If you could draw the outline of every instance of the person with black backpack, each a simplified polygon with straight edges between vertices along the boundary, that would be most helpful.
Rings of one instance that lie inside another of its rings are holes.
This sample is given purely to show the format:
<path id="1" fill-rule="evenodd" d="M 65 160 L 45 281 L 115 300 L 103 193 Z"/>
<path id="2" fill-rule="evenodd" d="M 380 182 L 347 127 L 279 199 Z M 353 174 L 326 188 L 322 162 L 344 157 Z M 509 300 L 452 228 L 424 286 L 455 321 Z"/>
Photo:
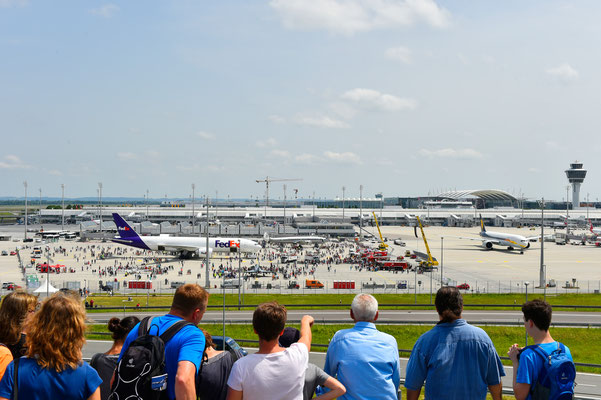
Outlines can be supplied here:
<path id="1" fill-rule="evenodd" d="M 205 341 L 204 333 L 196 326 L 201 320 L 207 308 L 209 293 L 197 284 L 186 284 L 176 289 L 169 314 L 159 317 L 146 317 L 130 331 L 123 345 L 112 382 L 110 400 L 136 399 L 151 400 L 167 399 L 196 400 L 195 377 L 202 363 Z"/>
<path id="2" fill-rule="evenodd" d="M 508 353 L 513 365 L 513 386 L 514 394 L 517 400 L 567 400 L 572 399 L 574 394 L 575 368 L 569 348 L 563 344 L 554 340 L 549 331 L 552 315 L 552 306 L 539 298 L 523 304 L 522 309 L 524 316 L 524 323 L 527 334 L 533 338 L 534 344 L 523 348 L 515 344 L 509 349 Z"/>

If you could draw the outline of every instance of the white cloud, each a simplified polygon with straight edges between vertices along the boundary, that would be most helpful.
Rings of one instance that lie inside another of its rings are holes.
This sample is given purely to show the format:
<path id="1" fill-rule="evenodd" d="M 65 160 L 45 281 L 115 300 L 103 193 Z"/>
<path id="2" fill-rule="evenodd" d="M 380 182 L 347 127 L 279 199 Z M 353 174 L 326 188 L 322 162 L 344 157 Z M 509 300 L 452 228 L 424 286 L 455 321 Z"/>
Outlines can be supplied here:
<path id="1" fill-rule="evenodd" d="M 33 168 L 29 165 L 24 163 L 18 156 L 14 155 L 7 155 L 4 157 L 4 161 L 0 161 L 0 169 L 30 169 Z"/>
<path id="2" fill-rule="evenodd" d="M 401 98 L 393 95 L 381 93 L 375 90 L 362 88 L 358 88 L 345 92 L 341 97 L 346 100 L 350 100 L 368 107 L 369 108 L 375 108 L 388 111 L 401 110 L 414 110 L 417 106 L 417 101 L 409 98 Z"/>
<path id="3" fill-rule="evenodd" d="M 322 116 L 314 117 L 297 115 L 294 120 L 295 123 L 299 125 L 316 126 L 314 127 L 329 128 L 340 129 L 349 128 L 349 126 L 346 122 L 334 119 L 326 116 Z"/>
<path id="4" fill-rule="evenodd" d="M 302 153 L 302 154 L 295 156 L 294 161 L 300 164 L 306 164 L 308 165 L 313 164 L 319 161 L 318 157 L 314 155 L 306 153 Z"/>
<path id="5" fill-rule="evenodd" d="M 277 143 L 277 141 L 273 138 L 269 138 L 263 141 L 258 141 L 256 142 L 256 146 L 261 148 L 270 147 L 274 147 Z"/>
<path id="6" fill-rule="evenodd" d="M 111 18 L 114 14 L 120 10 L 120 8 L 116 5 L 109 3 L 110 4 L 105 4 L 98 8 L 93 9 L 89 10 L 90 14 L 100 16 L 106 18 Z"/>
<path id="7" fill-rule="evenodd" d="M 570 82 L 574 81 L 578 79 L 579 75 L 578 71 L 568 64 L 564 62 L 564 64 L 546 70 L 547 74 L 560 80 L 564 82 Z"/>
<path id="8" fill-rule="evenodd" d="M 277 115 L 271 115 L 267 118 L 272 122 L 278 124 L 282 124 L 286 122 L 286 120 L 284 117 Z"/>
<path id="9" fill-rule="evenodd" d="M 343 102 L 333 102 L 328 105 L 329 110 L 341 117 L 345 119 L 351 119 L 356 115 L 357 111 L 356 109 L 347 103 Z"/>
<path id="10" fill-rule="evenodd" d="M 276 157 L 287 158 L 289 158 L 291 153 L 285 150 L 278 149 L 274 149 L 269 153 L 272 155 Z"/>
<path id="11" fill-rule="evenodd" d="M 121 160 L 134 160 L 138 158 L 138 157 L 135 153 L 127 152 L 119 152 L 121 153 L 117 153 L 117 157 Z"/>
<path id="12" fill-rule="evenodd" d="M 215 134 L 203 131 L 198 131 L 200 132 L 196 132 L 196 135 L 202 139 L 207 140 L 211 140 L 215 139 Z"/>
<path id="13" fill-rule="evenodd" d="M 7 8 L 15 6 L 19 6 L 22 7 L 28 5 L 29 1 L 27 0 L 0 0 L 0 8 Z"/>
<path id="14" fill-rule="evenodd" d="M 400 47 L 390 48 L 386 50 L 386 57 L 396 60 L 403 62 L 401 63 L 410 64 L 412 61 L 412 55 L 411 50 L 402 46 L 398 46 Z"/>
<path id="15" fill-rule="evenodd" d="M 417 153 L 421 156 L 429 158 L 440 158 L 463 159 L 480 159 L 484 158 L 484 155 L 478 151 L 470 148 L 457 150 L 452 148 L 447 148 L 443 149 L 434 150 L 424 149 L 420 149 Z"/>
<path id="16" fill-rule="evenodd" d="M 363 164 L 360 158 L 357 154 L 350 152 L 342 152 L 342 153 L 330 151 L 324 151 L 324 156 L 327 160 L 339 163 L 358 164 Z"/>
<path id="17" fill-rule="evenodd" d="M 379 29 L 411 26 L 417 23 L 422 22 L 437 28 L 447 27 L 450 23 L 450 13 L 445 9 L 438 6 L 434 0 L 273 0 L 269 3 L 279 15 L 285 27 L 290 29 L 311 30 L 324 29 L 336 33 L 351 35 L 355 33 Z"/>

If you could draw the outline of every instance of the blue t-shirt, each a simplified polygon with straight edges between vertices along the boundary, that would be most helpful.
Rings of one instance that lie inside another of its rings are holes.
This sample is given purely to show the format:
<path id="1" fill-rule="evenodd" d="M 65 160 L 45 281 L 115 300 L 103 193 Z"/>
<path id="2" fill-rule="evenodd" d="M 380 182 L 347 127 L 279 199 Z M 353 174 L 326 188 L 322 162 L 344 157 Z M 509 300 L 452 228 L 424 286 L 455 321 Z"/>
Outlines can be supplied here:
<path id="1" fill-rule="evenodd" d="M 188 361 L 194 363 L 197 373 L 201 363 L 205 345 L 205 337 L 201 330 L 194 326 L 189 325 L 184 327 L 170 340 L 166 343 L 165 350 L 165 368 L 168 375 L 167 391 L 170 399 L 175 399 L 175 378 L 177 371 L 179 361 Z M 151 322 L 150 334 L 159 335 L 163 333 L 172 325 L 183 318 L 169 314 L 167 315 L 153 318 Z M 130 332 L 127 337 L 122 348 L 119 358 L 120 361 L 128 347 L 138 336 L 139 323 Z"/>
<path id="2" fill-rule="evenodd" d="M 346 388 L 347 392 L 338 398 L 342 400 L 370 399 L 391 400 L 397 400 L 397 392 L 400 382 L 400 363 L 396 339 L 391 335 L 378 331 L 374 323 L 360 321 L 352 328 L 338 331 L 331 340 L 327 351 L 324 372 L 338 379 Z"/>
<path id="3" fill-rule="evenodd" d="M 85 362 L 75 369 L 68 368 L 60 372 L 50 369 L 40 367 L 34 359 L 26 357 L 22 357 L 19 362 L 18 379 L 19 398 L 30 400 L 84 400 L 89 398 L 96 390 L 102 382 L 97 372 Z M 10 362 L 0 384 L 0 396 L 12 400 L 14 381 L 14 362 Z"/>
<path id="4" fill-rule="evenodd" d="M 538 380 L 539 374 L 543 367 L 543 358 L 533 350 L 527 347 L 520 355 L 516 378 L 516 383 L 523 383 L 531 385 L 535 384 Z M 551 354 L 553 351 L 557 350 L 558 344 L 557 342 L 552 342 L 550 343 L 544 343 L 539 345 L 547 354 Z M 564 345 L 566 353 L 570 360 L 572 360 L 571 352 L 568 347 Z M 526 399 L 527 400 L 531 399 L 531 394 L 529 393 Z"/>
<path id="5" fill-rule="evenodd" d="M 500 359 L 488 335 L 481 329 L 468 324 L 465 320 L 459 319 L 449 323 L 440 323 L 419 338 L 414 347 L 407 366 L 405 388 L 412 390 L 419 390 L 426 380 L 425 395 L 426 399 L 471 400 L 484 400 L 489 386 L 498 384 L 505 373 Z"/>

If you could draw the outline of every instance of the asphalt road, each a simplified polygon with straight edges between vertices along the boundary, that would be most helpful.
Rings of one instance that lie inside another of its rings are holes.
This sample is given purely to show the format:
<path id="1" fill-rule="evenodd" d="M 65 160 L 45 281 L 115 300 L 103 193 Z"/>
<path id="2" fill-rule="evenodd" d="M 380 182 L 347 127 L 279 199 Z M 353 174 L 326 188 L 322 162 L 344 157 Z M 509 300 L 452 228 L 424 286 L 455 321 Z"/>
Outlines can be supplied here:
<path id="1" fill-rule="evenodd" d="M 475 324 L 522 324 L 522 314 L 520 310 L 512 311 L 493 311 L 481 310 L 475 311 L 465 310 L 463 316 L 469 322 Z M 380 323 L 391 322 L 411 322 L 429 324 L 435 324 L 438 320 L 438 316 L 435 310 L 382 310 L 379 317 Z M 352 323 L 348 310 L 308 310 L 288 309 L 288 321 L 299 321 L 303 315 L 310 314 L 315 318 L 316 322 L 335 321 Z M 585 326 L 589 324 L 601 324 L 601 312 L 553 312 L 553 325 L 572 324 L 577 324 Z M 253 310 L 237 311 L 226 310 L 225 321 L 251 322 Z M 116 311 L 109 313 L 89 313 L 87 318 L 100 323 L 104 323 L 114 316 L 121 317 L 132 314 L 130 311 L 125 313 Z M 207 323 L 216 322 L 221 322 L 223 317 L 222 311 L 211 311 L 205 313 L 202 321 Z M 147 315 L 162 315 L 164 312 L 137 312 L 134 314 L 141 318 Z"/>
<path id="2" fill-rule="evenodd" d="M 577 373 L 576 383 L 577 381 L 576 393 L 579 397 L 589 399 L 601 399 L 601 375 L 585 373 Z M 107 351 L 112 343 L 108 341 L 89 340 L 84 347 L 83 352 L 84 359 L 90 359 L 95 353 Z M 325 361 L 325 353 L 315 352 L 311 352 L 309 361 L 323 368 Z M 503 387 L 508 390 L 512 387 L 512 366 L 504 366 L 506 375 L 503 379 Z M 406 370 L 407 358 L 401 358 L 401 377 L 404 378 Z M 256 349 L 246 349 L 250 352 L 256 351 Z"/>

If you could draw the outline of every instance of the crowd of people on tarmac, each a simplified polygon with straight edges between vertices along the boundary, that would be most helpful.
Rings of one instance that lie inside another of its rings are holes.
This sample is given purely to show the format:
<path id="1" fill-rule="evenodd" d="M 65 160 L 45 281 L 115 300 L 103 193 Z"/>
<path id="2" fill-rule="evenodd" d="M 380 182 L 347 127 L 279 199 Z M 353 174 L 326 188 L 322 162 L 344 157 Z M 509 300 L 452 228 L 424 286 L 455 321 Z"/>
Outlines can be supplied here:
<path id="1" fill-rule="evenodd" d="M 172 399 L 264 400 L 339 399 L 400 399 L 401 368 L 396 338 L 377 329 L 376 325 L 379 315 L 377 299 L 369 294 L 358 294 L 352 302 L 350 312 L 354 327 L 336 332 L 330 341 L 323 370 L 309 361 L 314 320 L 309 314 L 302 317 L 299 330 L 286 326 L 287 309 L 276 302 L 261 303 L 254 311 L 252 324 L 259 341 L 258 352 L 246 355 L 234 343 L 219 351 L 209 333 L 198 328 L 207 307 L 209 293 L 197 284 L 185 284 L 176 290 L 169 313 L 158 317 L 111 319 L 108 325 L 114 342 L 107 352 L 95 355 L 89 364 L 82 359 L 82 348 L 85 342 L 86 316 L 81 300 L 73 293 L 58 292 L 39 303 L 37 297 L 19 290 L 4 296 L 0 309 L 0 399 L 79 399 L 104 400 L 165 398 Z M 437 292 L 435 302 L 440 321 L 416 341 L 407 365 L 405 376 L 406 399 L 417 400 L 424 386 L 426 399 L 484 399 L 489 392 L 494 400 L 501 400 L 501 379 L 505 372 L 492 341 L 484 331 L 467 323 L 462 317 L 463 299 L 457 287 L 443 287 Z M 522 348 L 515 344 L 507 351 L 513 366 L 513 388 L 516 399 L 565 398 L 573 391 L 575 372 L 569 348 L 553 339 L 549 331 L 552 314 L 551 306 L 544 301 L 537 299 L 523 304 L 524 326 L 536 345 Z"/>

